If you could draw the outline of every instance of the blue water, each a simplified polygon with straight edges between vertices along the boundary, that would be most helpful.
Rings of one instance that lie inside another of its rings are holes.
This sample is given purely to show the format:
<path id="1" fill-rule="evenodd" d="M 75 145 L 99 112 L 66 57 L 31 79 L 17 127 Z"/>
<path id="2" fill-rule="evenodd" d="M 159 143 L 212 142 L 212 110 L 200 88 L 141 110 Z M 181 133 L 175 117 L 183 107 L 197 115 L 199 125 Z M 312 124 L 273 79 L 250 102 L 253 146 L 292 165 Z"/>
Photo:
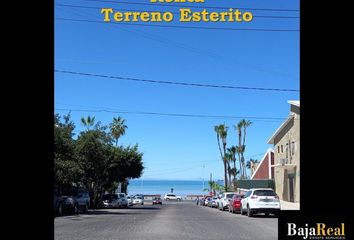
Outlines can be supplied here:
<path id="1" fill-rule="evenodd" d="M 174 193 L 183 197 L 194 194 L 198 194 L 202 195 L 203 193 L 205 194 L 208 192 L 203 192 L 203 188 L 208 188 L 208 182 L 204 180 L 204 187 L 203 185 L 203 181 L 193 180 L 130 180 L 128 187 L 128 194 L 134 195 L 135 194 L 142 194 L 146 195 L 155 194 L 159 194 L 163 195 L 171 192 L 171 188 L 173 188 L 173 193 Z"/>

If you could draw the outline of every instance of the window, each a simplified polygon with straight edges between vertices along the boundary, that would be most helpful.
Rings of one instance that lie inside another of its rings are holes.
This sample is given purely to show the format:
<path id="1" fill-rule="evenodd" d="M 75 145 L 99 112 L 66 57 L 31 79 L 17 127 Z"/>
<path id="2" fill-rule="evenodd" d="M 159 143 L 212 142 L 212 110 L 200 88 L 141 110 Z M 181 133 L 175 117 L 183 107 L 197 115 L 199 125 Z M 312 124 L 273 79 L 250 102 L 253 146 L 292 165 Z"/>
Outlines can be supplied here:
<path id="1" fill-rule="evenodd" d="M 288 159 L 288 153 L 289 147 L 287 142 L 286 146 L 286 150 L 285 148 L 286 152 L 286 159 Z"/>
<path id="2" fill-rule="evenodd" d="M 232 198 L 234 194 L 228 194 L 227 193 L 226 198 Z"/>
<path id="3" fill-rule="evenodd" d="M 283 145 L 281 145 L 281 151 L 283 154 Z"/>
<path id="4" fill-rule="evenodd" d="M 255 191 L 254 191 L 253 195 L 262 196 L 275 196 L 275 192 L 271 190 L 257 190 Z"/>
<path id="5" fill-rule="evenodd" d="M 295 152 L 295 143 L 293 140 L 291 147 L 291 150 L 293 156 Z"/>
<path id="6" fill-rule="evenodd" d="M 280 153 L 280 146 L 278 144 L 277 150 L 278 148 L 278 153 Z"/>

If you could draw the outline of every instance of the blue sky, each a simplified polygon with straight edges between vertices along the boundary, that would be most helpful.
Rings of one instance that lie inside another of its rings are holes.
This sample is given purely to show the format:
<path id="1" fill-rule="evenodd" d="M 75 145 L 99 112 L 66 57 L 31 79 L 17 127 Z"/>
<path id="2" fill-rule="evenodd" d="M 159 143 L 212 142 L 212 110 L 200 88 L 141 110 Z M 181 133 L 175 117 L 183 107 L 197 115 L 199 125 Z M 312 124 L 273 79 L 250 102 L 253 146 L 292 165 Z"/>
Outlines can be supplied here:
<path id="1" fill-rule="evenodd" d="M 276 32 L 234 31 L 168 28 L 119 24 L 106 24 L 55 20 L 55 69 L 145 79 L 208 84 L 256 87 L 299 89 L 299 32 Z M 125 81 L 60 73 L 55 73 L 55 108 L 57 113 L 64 114 L 69 111 L 57 109 L 72 109 L 95 110 L 102 109 L 170 113 L 266 117 L 286 118 L 289 112 L 288 99 L 299 99 L 299 92 L 282 92 L 190 87 Z M 236 133 L 233 127 L 239 120 L 218 118 L 196 118 L 126 114 L 77 112 L 72 110 L 72 118 L 77 126 L 76 132 L 81 132 L 80 118 L 89 115 L 94 116 L 104 124 L 108 124 L 114 116 L 123 116 L 128 126 L 126 133 L 119 141 L 125 146 L 137 143 L 144 154 L 145 173 L 143 179 L 188 179 L 193 180 L 208 179 L 211 172 L 216 179 L 223 179 L 223 168 L 218 151 L 214 126 L 223 122 L 229 126 L 228 146 L 237 144 Z M 55 0 L 55 18 L 83 19 L 99 21 L 103 20 L 100 10 L 96 9 L 62 6 L 66 5 L 121 8 L 126 9 L 178 11 L 178 8 L 105 3 L 77 0 Z M 267 141 L 282 121 L 266 120 L 261 121 L 251 119 L 253 125 L 248 129 L 245 156 L 260 159 L 270 146 Z M 165 25 L 245 28 L 286 29 L 299 29 L 299 18 L 269 18 L 255 17 L 251 23 L 182 23 L 176 21 L 172 23 L 160 23 Z M 299 9 L 299 1 L 262 0 L 242 1 L 207 0 L 204 5 L 208 6 L 291 9 Z M 256 11 L 250 11 L 256 16 L 289 16 L 298 17 L 300 13 L 292 11 Z M 148 0 L 138 2 L 148 3 Z"/>

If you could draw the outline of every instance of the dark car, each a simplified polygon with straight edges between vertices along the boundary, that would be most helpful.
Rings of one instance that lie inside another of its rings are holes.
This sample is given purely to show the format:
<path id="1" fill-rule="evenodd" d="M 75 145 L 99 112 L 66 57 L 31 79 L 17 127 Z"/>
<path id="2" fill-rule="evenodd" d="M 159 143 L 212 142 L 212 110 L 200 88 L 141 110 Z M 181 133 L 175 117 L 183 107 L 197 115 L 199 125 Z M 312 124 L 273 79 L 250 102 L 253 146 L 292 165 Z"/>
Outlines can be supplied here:
<path id="1" fill-rule="evenodd" d="M 65 213 L 72 213 L 77 214 L 78 212 L 78 208 L 76 204 L 75 205 L 74 197 L 62 194 L 62 191 L 58 190 L 55 190 L 54 195 L 54 213 L 60 216 L 64 214 Z"/>
<path id="2" fill-rule="evenodd" d="M 237 212 L 240 213 L 241 211 L 241 199 L 245 196 L 241 194 L 234 194 L 234 195 L 231 200 L 229 204 L 229 212 L 233 213 Z"/>
<path id="3" fill-rule="evenodd" d="M 65 213 L 69 213 L 78 214 L 80 211 L 87 212 L 90 205 L 90 197 L 88 192 L 82 189 L 74 187 L 70 187 L 68 188 L 64 188 L 60 190 L 55 190 L 54 195 L 54 208 L 55 212 L 59 215 L 61 215 Z"/>
<path id="4" fill-rule="evenodd" d="M 64 200 L 61 195 L 59 191 L 56 188 L 54 191 L 54 214 L 56 214 L 60 216 L 63 215 L 64 209 L 64 202 L 63 202 Z"/>
<path id="5" fill-rule="evenodd" d="M 153 200 L 152 204 L 154 204 L 152 205 L 158 204 L 162 205 L 162 201 L 161 198 L 157 197 L 156 196 Z"/>

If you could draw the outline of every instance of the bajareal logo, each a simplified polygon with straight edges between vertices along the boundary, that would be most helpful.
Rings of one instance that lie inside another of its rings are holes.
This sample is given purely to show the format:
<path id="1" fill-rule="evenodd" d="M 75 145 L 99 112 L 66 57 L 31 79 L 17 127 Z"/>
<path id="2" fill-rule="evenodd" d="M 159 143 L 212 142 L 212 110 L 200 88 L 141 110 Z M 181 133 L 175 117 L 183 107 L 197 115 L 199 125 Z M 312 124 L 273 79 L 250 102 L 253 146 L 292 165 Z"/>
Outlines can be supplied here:
<path id="1" fill-rule="evenodd" d="M 304 227 L 299 227 L 294 223 L 287 223 L 288 227 L 287 236 L 298 236 L 303 238 L 304 239 L 320 239 L 322 240 L 339 239 L 343 240 L 347 238 L 345 238 L 345 224 L 341 222 L 340 226 L 332 227 L 334 226 L 328 226 L 324 223 L 316 223 L 313 227 L 309 227 L 307 223 L 306 223 Z"/>

